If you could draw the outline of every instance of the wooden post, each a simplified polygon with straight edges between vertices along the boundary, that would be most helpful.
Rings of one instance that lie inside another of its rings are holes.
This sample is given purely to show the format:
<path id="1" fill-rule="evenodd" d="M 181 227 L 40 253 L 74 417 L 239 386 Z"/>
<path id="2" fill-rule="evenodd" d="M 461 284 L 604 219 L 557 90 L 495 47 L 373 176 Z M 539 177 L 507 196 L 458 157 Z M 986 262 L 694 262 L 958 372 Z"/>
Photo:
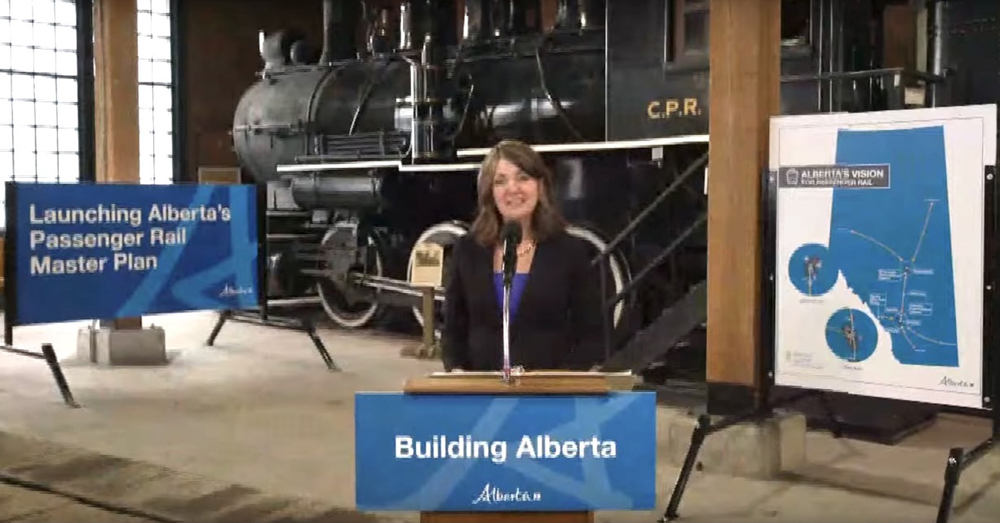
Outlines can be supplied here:
<path id="1" fill-rule="evenodd" d="M 436 325 L 434 320 L 435 312 L 434 287 L 422 287 L 422 309 L 423 327 L 422 346 L 420 350 L 421 357 L 428 359 L 432 359 L 440 357 L 440 353 L 435 334 Z"/>
<path id="2" fill-rule="evenodd" d="M 709 383 L 709 413 L 726 414 L 752 407 L 756 401 L 760 345 L 759 330 L 761 258 L 760 239 L 760 181 L 767 162 L 769 118 L 779 113 L 780 44 L 780 0 L 710 0 L 710 145 L 708 191 L 708 310 L 706 379 Z"/>
<path id="3" fill-rule="evenodd" d="M 96 177 L 97 183 L 139 183 L 140 147 L 138 106 L 137 0 L 94 0 L 95 109 Z M 117 329 L 142 329 L 142 317 L 117 319 L 111 322 L 103 322 L 106 326 Z"/>
<path id="4" fill-rule="evenodd" d="M 440 346 L 436 337 L 435 310 L 434 287 L 430 286 L 416 286 L 421 292 L 421 301 L 422 307 L 421 314 L 423 322 L 422 335 L 421 342 L 414 344 L 407 344 L 402 347 L 399 354 L 404 357 L 411 357 L 419 359 L 436 359 L 441 357 Z"/>
<path id="5" fill-rule="evenodd" d="M 423 322 L 423 336 L 419 345 L 404 347 L 401 351 L 401 356 L 434 359 L 440 358 L 441 353 L 439 344 L 436 337 L 435 312 L 435 289 L 443 285 L 444 263 L 444 250 L 442 246 L 431 242 L 425 242 L 414 246 L 414 256 L 410 268 L 410 284 L 421 291 L 421 314 Z"/>

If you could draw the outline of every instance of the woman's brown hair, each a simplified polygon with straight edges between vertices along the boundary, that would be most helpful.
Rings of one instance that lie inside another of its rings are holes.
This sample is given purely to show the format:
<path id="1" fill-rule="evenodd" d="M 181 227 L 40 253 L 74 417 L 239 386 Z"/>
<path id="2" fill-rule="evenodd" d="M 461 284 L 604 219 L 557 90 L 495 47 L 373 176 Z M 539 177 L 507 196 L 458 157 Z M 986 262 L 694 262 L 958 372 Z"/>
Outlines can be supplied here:
<path id="1" fill-rule="evenodd" d="M 539 154 L 526 144 L 515 140 L 503 140 L 495 145 L 486 156 L 481 164 L 478 182 L 478 213 L 469 231 L 482 246 L 493 246 L 498 242 L 502 219 L 493 197 L 492 187 L 499 161 L 503 159 L 515 165 L 525 174 L 539 182 L 538 203 L 532 214 L 531 227 L 535 240 L 540 242 L 551 236 L 564 230 L 566 224 L 552 197 L 553 174 Z"/>

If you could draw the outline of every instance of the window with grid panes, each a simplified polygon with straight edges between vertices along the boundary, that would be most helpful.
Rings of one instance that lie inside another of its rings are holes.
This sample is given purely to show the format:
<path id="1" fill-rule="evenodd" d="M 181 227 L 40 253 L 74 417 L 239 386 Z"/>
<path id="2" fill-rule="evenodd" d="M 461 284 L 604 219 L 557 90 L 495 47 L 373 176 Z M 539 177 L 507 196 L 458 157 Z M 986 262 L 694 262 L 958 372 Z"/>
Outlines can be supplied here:
<path id="1" fill-rule="evenodd" d="M 0 0 L 0 207 L 3 203 L 3 182 L 11 181 L 76 183 L 79 179 L 79 149 L 78 126 L 76 9 L 73 0 Z M 0 212 L 0 226 L 4 225 L 4 213 Z"/>
<path id="2" fill-rule="evenodd" d="M 138 42 L 139 117 L 140 137 L 140 181 L 144 184 L 171 184 L 174 178 L 172 128 L 172 89 L 170 0 L 137 0 L 138 18 L 137 22 Z"/>

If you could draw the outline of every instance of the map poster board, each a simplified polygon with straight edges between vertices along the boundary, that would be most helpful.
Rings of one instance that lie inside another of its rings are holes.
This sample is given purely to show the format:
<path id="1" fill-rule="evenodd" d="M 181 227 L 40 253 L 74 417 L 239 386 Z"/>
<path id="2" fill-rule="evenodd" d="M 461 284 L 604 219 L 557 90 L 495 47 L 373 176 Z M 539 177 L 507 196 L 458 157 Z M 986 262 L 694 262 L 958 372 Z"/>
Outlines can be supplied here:
<path id="1" fill-rule="evenodd" d="M 8 326 L 95 319 L 110 319 L 195 310 L 238 310 L 258 306 L 262 295 L 259 211 L 261 199 L 258 188 L 252 185 L 206 185 L 60 184 L 7 182 L 6 188 L 6 232 L 5 273 Z"/>
<path id="2" fill-rule="evenodd" d="M 996 162 L 996 105 L 984 105 L 845 114 L 777 117 L 771 120 L 769 179 L 774 228 L 774 383 L 778 385 L 970 408 L 987 408 L 992 370 L 984 360 L 989 312 L 984 301 L 990 266 L 984 260 L 993 235 L 992 177 Z"/>

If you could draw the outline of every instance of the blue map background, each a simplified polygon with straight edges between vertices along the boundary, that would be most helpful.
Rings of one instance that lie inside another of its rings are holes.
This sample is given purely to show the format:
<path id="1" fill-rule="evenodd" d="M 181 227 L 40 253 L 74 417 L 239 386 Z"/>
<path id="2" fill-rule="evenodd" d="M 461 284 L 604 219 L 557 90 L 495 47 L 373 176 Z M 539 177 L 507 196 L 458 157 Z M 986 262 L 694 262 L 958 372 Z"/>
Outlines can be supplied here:
<path id="1" fill-rule="evenodd" d="M 362 510 L 554 511 L 585 510 L 644 510 L 656 507 L 656 419 L 655 394 L 646 392 L 617 392 L 605 395 L 585 396 L 550 396 L 418 395 L 375 393 L 358 393 L 355 397 L 356 506 Z M 465 434 L 479 440 L 504 440 L 508 442 L 507 461 L 498 465 L 489 459 L 395 459 L 395 435 L 411 435 L 415 441 L 429 441 L 433 435 L 445 435 L 452 441 Z M 563 440 L 590 440 L 592 436 L 617 442 L 617 458 L 597 458 L 515 459 L 515 452 L 522 436 L 546 435 Z M 487 483 L 506 492 L 542 492 L 540 501 L 472 504 Z"/>
<path id="2" fill-rule="evenodd" d="M 943 126 L 869 131 L 839 130 L 836 157 L 837 164 L 890 164 L 890 189 L 834 188 L 829 250 L 851 290 L 862 300 L 891 338 L 893 355 L 901 364 L 949 367 L 958 367 L 957 333 L 948 192 L 948 180 Z"/>
<path id="3" fill-rule="evenodd" d="M 107 319 L 192 310 L 238 309 L 256 306 L 259 300 L 256 188 L 250 185 L 19 184 L 16 189 L 17 238 L 16 247 L 17 322 L 21 324 L 44 323 L 88 319 Z M 31 230 L 43 230 L 48 233 L 145 232 L 143 245 L 126 249 L 137 256 L 158 255 L 158 269 L 143 272 L 115 271 L 109 267 L 102 273 L 50 275 L 31 275 L 30 257 L 49 255 L 55 258 L 112 256 L 112 249 L 68 249 L 48 250 L 39 245 L 34 252 L 30 247 Z M 30 204 L 35 204 L 37 215 L 47 208 L 89 208 L 100 204 L 143 209 L 143 224 L 136 228 L 127 223 L 36 225 L 30 223 Z M 231 212 L 231 221 L 165 222 L 147 222 L 148 211 L 155 204 L 170 204 L 178 208 L 227 206 Z M 156 227 L 172 230 L 180 226 L 187 227 L 187 243 L 181 245 L 149 246 L 149 228 Z M 225 285 L 245 292 L 219 296 Z"/>

